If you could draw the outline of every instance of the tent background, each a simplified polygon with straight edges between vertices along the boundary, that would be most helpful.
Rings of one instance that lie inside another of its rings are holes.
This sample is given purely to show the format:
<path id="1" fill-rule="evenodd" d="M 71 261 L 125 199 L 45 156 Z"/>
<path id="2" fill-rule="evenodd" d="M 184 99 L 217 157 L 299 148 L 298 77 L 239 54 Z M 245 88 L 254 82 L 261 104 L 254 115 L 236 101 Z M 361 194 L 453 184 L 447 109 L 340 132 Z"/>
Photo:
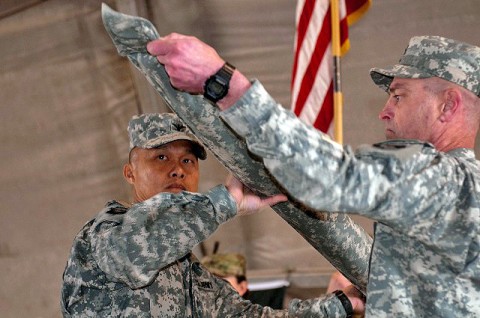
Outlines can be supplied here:
<path id="1" fill-rule="evenodd" d="M 166 111 L 161 100 L 141 75 L 129 65 L 127 60 L 118 56 L 100 20 L 100 1 L 48 0 L 2 0 L 0 4 L 0 89 L 1 177 L 0 194 L 0 312 L 2 317 L 60 317 L 59 300 L 61 277 L 73 238 L 84 223 L 92 217 L 112 198 L 130 200 L 130 190 L 122 179 L 121 168 L 127 159 L 128 143 L 126 128 L 129 117 L 138 112 Z M 176 32 L 195 35 L 218 49 L 221 55 L 249 76 L 259 78 L 274 97 L 285 106 L 290 104 L 289 87 L 293 46 L 295 2 L 290 0 L 202 0 L 197 1 L 181 0 L 148 1 L 109 0 L 108 4 L 121 12 L 146 17 L 154 23 L 161 34 Z M 396 63 L 412 35 L 437 34 L 479 45 L 480 0 L 375 0 L 367 14 L 350 29 L 351 51 L 341 60 L 344 97 L 344 143 L 354 145 L 383 140 L 382 124 L 376 117 L 387 97 L 369 80 L 369 67 Z M 276 214 L 268 209 L 259 214 L 234 220 L 224 225 L 205 244 L 205 251 L 211 252 L 214 240 L 220 241 L 220 252 L 243 252 L 248 258 L 249 276 L 253 279 L 269 277 L 290 279 L 290 296 L 304 297 L 324 287 L 332 270 L 331 266 Z M 211 157 L 202 166 L 202 191 L 223 181 L 226 171 Z M 367 230 L 371 232 L 371 221 L 356 217 Z M 201 255 L 201 248 L 195 248 L 196 253 Z"/>

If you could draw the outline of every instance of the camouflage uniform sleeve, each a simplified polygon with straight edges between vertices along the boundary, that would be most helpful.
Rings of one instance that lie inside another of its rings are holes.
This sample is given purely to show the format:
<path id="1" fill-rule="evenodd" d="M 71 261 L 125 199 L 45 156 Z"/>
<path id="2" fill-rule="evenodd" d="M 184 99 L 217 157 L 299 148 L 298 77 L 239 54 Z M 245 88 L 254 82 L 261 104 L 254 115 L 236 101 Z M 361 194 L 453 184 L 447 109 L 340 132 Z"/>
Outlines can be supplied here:
<path id="1" fill-rule="evenodd" d="M 346 317 L 346 311 L 338 298 L 333 294 L 328 294 L 317 298 L 304 300 L 294 299 L 288 304 L 288 308 L 282 310 L 278 310 L 256 304 L 243 300 L 238 300 L 239 296 L 233 294 L 224 299 L 236 300 L 240 302 L 234 305 L 235 309 L 225 306 L 223 313 L 221 310 L 219 316 L 225 317 L 227 316 L 246 317 L 251 318 L 255 317 L 264 318 L 274 318 L 289 317 L 308 318 L 312 317 L 325 318 L 329 318 L 333 317 L 338 318 L 342 318 Z"/>
<path id="2" fill-rule="evenodd" d="M 415 141 L 393 141 L 362 148 L 355 154 L 349 146 L 344 147 L 330 140 L 328 136 L 303 123 L 291 112 L 276 104 L 259 82 L 254 82 L 250 90 L 232 107 L 222 112 L 221 116 L 237 133 L 245 138 L 250 151 L 262 158 L 268 170 L 292 196 L 304 204 L 316 210 L 358 213 L 395 226 L 407 228 L 422 218 L 434 218 L 439 209 L 434 208 L 447 204 L 447 196 L 435 196 L 431 193 L 443 192 L 442 188 L 457 184 L 450 179 L 455 177 L 455 163 L 453 159 L 438 152 L 430 145 Z"/>
<path id="3" fill-rule="evenodd" d="M 92 226 L 92 248 L 98 266 L 113 280 L 124 282 L 132 288 L 137 288 L 147 285 L 154 279 L 161 268 L 188 254 L 194 246 L 212 234 L 220 224 L 232 218 L 236 213 L 236 203 L 224 186 L 217 186 L 204 195 L 194 193 L 184 192 L 177 194 L 161 193 L 143 202 L 133 205 L 123 216 L 113 215 L 109 217 L 102 217 L 100 221 Z"/>
<path id="4" fill-rule="evenodd" d="M 300 300 L 296 299 L 292 300 L 289 304 L 289 317 L 332 317 L 341 318 L 346 317 L 346 312 L 342 304 L 338 298 L 332 293 L 318 298 L 305 300 Z"/>
<path id="5" fill-rule="evenodd" d="M 309 317 L 345 317 L 346 313 L 343 306 L 338 298 L 333 294 L 323 295 L 317 298 L 303 300 L 295 299 L 291 300 L 286 309 L 274 309 L 270 307 L 257 304 L 245 299 L 225 280 L 212 274 L 207 268 L 195 261 L 192 265 L 192 288 L 195 307 L 195 311 L 198 317 L 229 317 L 262 318 Z M 213 301 L 215 305 L 211 305 Z"/>
<path id="6" fill-rule="evenodd" d="M 235 314 L 239 317 L 247 317 L 251 318 L 254 317 L 269 318 L 292 317 L 311 318 L 309 317 L 328 318 L 332 317 L 339 318 L 346 317 L 346 311 L 338 298 L 333 294 L 328 294 L 317 298 L 304 300 L 294 299 L 289 303 L 287 309 L 280 310 L 276 310 L 269 307 L 265 307 L 245 301 L 241 301 L 245 304 L 242 311 Z M 232 314 L 229 310 L 228 313 Z"/>

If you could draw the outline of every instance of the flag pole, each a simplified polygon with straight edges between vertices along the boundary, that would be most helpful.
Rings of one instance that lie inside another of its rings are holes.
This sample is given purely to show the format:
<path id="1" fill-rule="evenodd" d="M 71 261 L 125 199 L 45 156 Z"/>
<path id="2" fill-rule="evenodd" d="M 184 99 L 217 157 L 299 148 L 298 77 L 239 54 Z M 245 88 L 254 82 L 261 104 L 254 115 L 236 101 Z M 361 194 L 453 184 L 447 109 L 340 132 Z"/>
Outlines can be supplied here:
<path id="1" fill-rule="evenodd" d="M 334 99 L 334 140 L 343 145 L 343 97 L 341 89 L 340 72 L 340 57 L 341 53 L 340 46 L 340 27 L 339 0 L 330 0 L 331 12 L 332 48 L 332 52 L 334 68 L 333 77 Z"/>

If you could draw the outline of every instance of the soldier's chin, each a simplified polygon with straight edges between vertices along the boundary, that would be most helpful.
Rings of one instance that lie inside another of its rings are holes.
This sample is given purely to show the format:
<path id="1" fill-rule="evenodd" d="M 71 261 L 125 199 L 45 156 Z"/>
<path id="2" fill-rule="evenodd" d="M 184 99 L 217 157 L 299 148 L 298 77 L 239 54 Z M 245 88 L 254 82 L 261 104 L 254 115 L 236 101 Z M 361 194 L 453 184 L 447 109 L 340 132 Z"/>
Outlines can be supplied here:
<path id="1" fill-rule="evenodd" d="M 386 140 L 390 140 L 395 139 L 397 138 L 393 131 L 388 129 L 386 130 L 385 131 L 385 136 Z"/>

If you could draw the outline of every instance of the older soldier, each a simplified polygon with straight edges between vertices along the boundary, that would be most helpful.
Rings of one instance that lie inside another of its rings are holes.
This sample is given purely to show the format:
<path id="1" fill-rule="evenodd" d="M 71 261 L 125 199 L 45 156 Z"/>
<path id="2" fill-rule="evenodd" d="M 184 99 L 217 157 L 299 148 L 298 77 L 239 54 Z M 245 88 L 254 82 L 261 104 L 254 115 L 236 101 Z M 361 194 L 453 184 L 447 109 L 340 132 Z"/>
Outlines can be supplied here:
<path id="1" fill-rule="evenodd" d="M 366 317 L 477 317 L 480 310 L 480 257 L 479 221 L 480 201 L 480 171 L 473 150 L 480 120 L 480 47 L 437 36 L 418 36 L 412 38 L 398 65 L 384 69 L 375 68 L 370 71 L 373 81 L 390 95 L 379 117 L 385 124 L 385 134 L 389 141 L 360 148 L 355 154 L 348 146 L 344 147 L 333 142 L 325 135 L 304 124 L 272 99 L 257 80 L 252 83 L 237 70 L 226 64 L 212 48 L 194 38 L 175 34 L 148 43 L 147 49 L 164 65 L 175 87 L 194 93 L 202 93 L 222 110 L 221 116 L 239 135 L 244 137 L 252 153 L 263 158 L 265 166 L 283 187 L 295 198 L 310 208 L 326 211 L 354 212 L 376 220 L 375 239 L 371 256 L 366 312 Z"/>
<path id="2" fill-rule="evenodd" d="M 96 217 L 87 223 L 75 238 L 69 259 L 64 273 L 61 304 L 63 315 L 67 317 L 223 317 L 231 316 L 246 317 L 285 317 L 296 315 L 308 315 L 321 311 L 333 301 L 327 297 L 304 301 L 293 300 L 289 310 L 279 311 L 253 304 L 245 300 L 225 281 L 214 276 L 205 269 L 190 252 L 192 248 L 215 231 L 219 225 L 235 216 L 251 213 L 261 207 L 286 200 L 285 196 L 279 195 L 263 199 L 244 191 L 242 184 L 233 178 L 225 186 L 217 186 L 205 194 L 197 194 L 199 172 L 198 159 L 206 159 L 206 151 L 175 114 L 147 114 L 134 117 L 129 123 L 130 149 L 129 161 L 124 167 L 124 177 L 134 188 L 134 202 L 130 205 L 111 200 Z M 356 306 L 362 309 L 361 294 L 354 288 L 350 287 L 343 290 L 353 300 L 358 299 Z"/>

